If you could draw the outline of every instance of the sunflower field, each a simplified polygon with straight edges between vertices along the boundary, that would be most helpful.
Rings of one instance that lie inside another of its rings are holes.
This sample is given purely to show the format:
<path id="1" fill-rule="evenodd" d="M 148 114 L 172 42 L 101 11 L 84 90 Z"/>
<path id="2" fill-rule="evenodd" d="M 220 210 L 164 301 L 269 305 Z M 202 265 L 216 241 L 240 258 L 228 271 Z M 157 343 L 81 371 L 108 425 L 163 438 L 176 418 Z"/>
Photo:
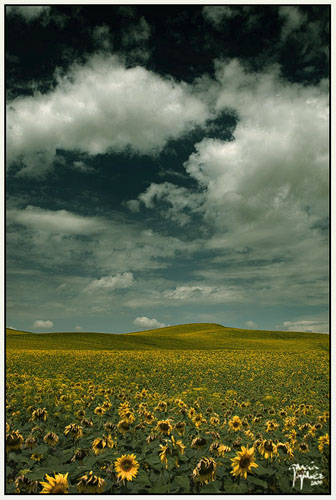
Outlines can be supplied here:
<path id="1" fill-rule="evenodd" d="M 45 351 L 8 349 L 6 359 L 6 492 L 11 494 L 44 493 L 180 494 L 225 493 L 230 494 L 329 493 L 329 359 L 327 351 L 286 352 L 230 350 L 184 351 L 92 351 Z"/>

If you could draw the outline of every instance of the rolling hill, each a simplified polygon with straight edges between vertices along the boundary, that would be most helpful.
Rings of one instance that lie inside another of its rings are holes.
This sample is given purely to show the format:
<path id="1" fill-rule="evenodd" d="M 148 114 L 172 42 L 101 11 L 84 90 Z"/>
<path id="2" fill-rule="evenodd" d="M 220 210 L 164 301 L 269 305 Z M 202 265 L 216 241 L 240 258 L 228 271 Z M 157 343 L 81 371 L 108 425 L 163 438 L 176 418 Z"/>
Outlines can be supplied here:
<path id="1" fill-rule="evenodd" d="M 225 327 L 219 324 L 205 323 L 193 323 L 131 333 L 118 334 L 82 332 L 35 333 L 6 329 L 6 348 L 18 350 L 95 350 L 99 351 L 106 350 L 150 350 L 154 349 L 191 350 L 253 350 L 272 351 L 276 350 L 287 351 L 329 350 L 329 335 L 315 333 L 301 332 L 249 330 Z"/>

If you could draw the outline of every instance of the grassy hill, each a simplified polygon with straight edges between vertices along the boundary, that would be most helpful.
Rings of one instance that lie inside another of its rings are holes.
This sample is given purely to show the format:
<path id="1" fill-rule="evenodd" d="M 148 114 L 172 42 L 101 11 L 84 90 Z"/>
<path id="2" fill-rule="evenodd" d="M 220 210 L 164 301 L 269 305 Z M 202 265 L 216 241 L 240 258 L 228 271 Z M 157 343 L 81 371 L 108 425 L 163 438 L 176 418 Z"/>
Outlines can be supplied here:
<path id="1" fill-rule="evenodd" d="M 225 327 L 217 324 L 207 323 L 196 323 L 168 327 L 152 330 L 122 334 L 113 334 L 84 332 L 35 333 L 6 329 L 6 348 L 24 350 L 36 349 L 41 350 L 106 350 L 150 350 L 154 349 L 191 350 L 223 350 L 227 349 L 272 351 L 276 350 L 287 351 L 329 350 L 329 335 L 304 332 L 282 332 L 240 329 Z"/>

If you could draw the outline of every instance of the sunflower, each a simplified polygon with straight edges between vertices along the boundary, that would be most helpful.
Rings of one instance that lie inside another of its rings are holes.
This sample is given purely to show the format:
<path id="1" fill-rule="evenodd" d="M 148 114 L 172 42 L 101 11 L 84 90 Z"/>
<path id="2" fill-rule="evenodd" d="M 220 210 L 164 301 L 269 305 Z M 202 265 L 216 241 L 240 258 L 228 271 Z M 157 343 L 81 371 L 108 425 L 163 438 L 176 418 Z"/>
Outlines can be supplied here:
<path id="1" fill-rule="evenodd" d="M 175 424 L 174 428 L 180 436 L 184 435 L 185 429 L 185 422 L 181 421 L 180 421 Z"/>
<path id="2" fill-rule="evenodd" d="M 231 448 L 229 446 L 222 444 L 218 447 L 217 451 L 219 456 L 224 457 L 224 454 L 227 453 L 231 452 Z"/>
<path id="3" fill-rule="evenodd" d="M 279 442 L 277 444 L 277 449 L 282 451 L 285 454 L 291 459 L 294 455 L 293 450 L 288 442 L 285 443 Z"/>
<path id="4" fill-rule="evenodd" d="M 195 482 L 199 482 L 201 485 L 210 482 L 215 481 L 215 477 L 216 473 L 217 465 L 214 459 L 212 458 L 203 457 L 198 463 L 196 467 L 193 471 L 192 475 Z"/>
<path id="5" fill-rule="evenodd" d="M 151 424 L 155 419 L 155 415 L 154 417 L 153 413 L 149 412 L 145 412 L 144 415 L 145 421 L 147 424 Z"/>
<path id="6" fill-rule="evenodd" d="M 198 428 L 202 425 L 201 424 L 206 422 L 206 419 L 204 419 L 202 414 L 200 413 L 198 414 L 196 414 L 192 419 L 192 421 L 196 428 Z"/>
<path id="7" fill-rule="evenodd" d="M 48 413 L 45 408 L 39 408 L 35 410 L 34 410 L 32 414 L 32 420 L 39 420 L 46 421 L 48 414 Z"/>
<path id="8" fill-rule="evenodd" d="M 191 444 L 191 448 L 199 449 L 203 447 L 207 444 L 207 440 L 205 438 L 201 437 L 197 437 L 193 439 Z"/>
<path id="9" fill-rule="evenodd" d="M 271 458 L 272 459 L 274 455 L 278 455 L 277 446 L 272 440 L 263 440 L 258 449 L 261 454 L 263 455 L 265 459 Z"/>
<path id="10" fill-rule="evenodd" d="M 220 442 L 217 440 L 212 443 L 211 444 L 209 448 L 209 452 L 213 454 L 213 453 L 218 454 L 218 449 L 220 446 Z"/>
<path id="11" fill-rule="evenodd" d="M 64 433 L 67 437 L 69 435 L 74 439 L 78 439 L 83 436 L 83 431 L 82 427 L 77 424 L 70 424 L 65 428 Z"/>
<path id="12" fill-rule="evenodd" d="M 104 407 L 100 406 L 99 406 L 95 408 L 94 412 L 95 414 L 100 416 L 105 414 L 106 413 L 106 409 Z"/>
<path id="13" fill-rule="evenodd" d="M 107 432 L 111 432 L 115 430 L 116 429 L 116 425 L 112 422 L 109 421 L 104 424 L 104 428 Z"/>
<path id="14" fill-rule="evenodd" d="M 30 449 L 37 447 L 37 439 L 35 437 L 31 436 L 29 436 L 25 441 L 25 446 Z"/>
<path id="15" fill-rule="evenodd" d="M 22 494 L 28 494 L 37 493 L 38 491 L 38 482 L 30 479 L 24 476 L 25 475 L 20 475 L 20 476 L 16 478 L 15 483 L 14 483 L 16 488 L 15 493 Z"/>
<path id="16" fill-rule="evenodd" d="M 43 441 L 46 443 L 50 446 L 55 447 L 59 440 L 58 435 L 53 432 L 49 432 L 44 436 Z"/>
<path id="17" fill-rule="evenodd" d="M 46 494 L 63 494 L 68 493 L 69 486 L 67 478 L 69 473 L 63 474 L 58 474 L 54 473 L 54 477 L 52 477 L 47 474 L 45 476 L 47 481 L 39 483 L 43 486 L 41 493 Z"/>
<path id="18" fill-rule="evenodd" d="M 160 444 L 159 456 L 162 463 L 163 462 L 166 466 L 167 469 L 168 467 L 168 459 L 169 447 L 167 441 L 165 445 Z"/>
<path id="19" fill-rule="evenodd" d="M 114 462 L 116 474 L 118 479 L 123 480 L 131 481 L 138 474 L 139 464 L 136 460 L 135 453 L 130 455 L 123 455 Z"/>
<path id="20" fill-rule="evenodd" d="M 210 425 L 215 426 L 216 426 L 220 424 L 220 419 L 217 417 L 214 416 L 210 417 Z"/>
<path id="21" fill-rule="evenodd" d="M 172 428 L 169 418 L 168 420 L 164 420 L 158 421 L 156 426 L 155 428 L 160 434 L 169 435 L 172 430 Z"/>
<path id="22" fill-rule="evenodd" d="M 237 431 L 241 428 L 242 424 L 241 420 L 239 416 L 233 416 L 233 417 L 229 422 L 229 426 L 231 430 Z"/>
<path id="23" fill-rule="evenodd" d="M 77 484 L 77 489 L 79 493 L 89 493 L 93 494 L 98 493 L 102 493 L 105 487 L 105 480 L 95 475 L 94 475 L 92 471 L 90 471 L 90 472 L 82 476 L 79 480 Z"/>
<path id="24" fill-rule="evenodd" d="M 18 430 L 12 432 L 6 436 L 6 452 L 14 450 L 19 450 L 23 444 L 24 440 L 23 436 L 20 434 Z"/>
<path id="25" fill-rule="evenodd" d="M 6 422 L 6 433 L 9 433 L 10 429 L 10 425 Z"/>
<path id="26" fill-rule="evenodd" d="M 123 434 L 126 434 L 130 429 L 130 424 L 124 420 L 121 420 L 117 425 L 118 430 Z"/>
<path id="27" fill-rule="evenodd" d="M 114 442 L 111 437 L 110 435 L 106 436 L 103 436 L 103 438 L 97 438 L 93 441 L 92 446 L 93 452 L 94 450 L 95 455 L 97 455 L 101 453 L 106 449 L 104 448 L 113 448 L 114 446 Z"/>
<path id="28" fill-rule="evenodd" d="M 252 467 L 258 467 L 254 460 L 254 451 L 255 451 L 253 447 L 249 449 L 243 446 L 242 445 L 241 450 L 235 458 L 231 459 L 233 471 L 232 469 L 231 474 L 234 476 L 239 476 L 243 477 L 247 480 L 247 473 L 250 472 Z"/>
<path id="29" fill-rule="evenodd" d="M 43 457 L 43 454 L 33 453 L 30 457 L 32 460 L 40 462 Z"/>
<path id="30" fill-rule="evenodd" d="M 134 422 L 135 421 L 135 417 L 133 412 L 132 411 L 128 409 L 127 411 L 123 412 L 122 419 L 123 417 L 123 420 L 130 424 Z"/>
<path id="31" fill-rule="evenodd" d="M 276 421 L 270 420 L 272 421 L 267 421 L 266 424 L 266 432 L 268 432 L 276 430 L 279 426 L 280 425 L 275 422 Z"/>
<path id="32" fill-rule="evenodd" d="M 302 453 L 307 453 L 309 450 L 308 444 L 305 442 L 301 442 L 298 446 L 299 451 Z"/>
<path id="33" fill-rule="evenodd" d="M 318 448 L 321 453 L 323 453 L 324 447 L 325 446 L 329 446 L 330 444 L 329 434 L 325 434 L 325 435 L 320 437 L 318 440 L 319 443 Z"/>
<path id="34" fill-rule="evenodd" d="M 80 423 L 81 423 L 82 426 L 88 427 L 92 427 L 93 425 L 93 421 L 91 419 L 83 418 Z"/>
<path id="35" fill-rule="evenodd" d="M 87 457 L 88 451 L 84 449 L 76 449 L 73 456 L 72 455 L 71 462 L 79 461 L 77 462 L 82 463 L 83 460 L 86 455 Z"/>

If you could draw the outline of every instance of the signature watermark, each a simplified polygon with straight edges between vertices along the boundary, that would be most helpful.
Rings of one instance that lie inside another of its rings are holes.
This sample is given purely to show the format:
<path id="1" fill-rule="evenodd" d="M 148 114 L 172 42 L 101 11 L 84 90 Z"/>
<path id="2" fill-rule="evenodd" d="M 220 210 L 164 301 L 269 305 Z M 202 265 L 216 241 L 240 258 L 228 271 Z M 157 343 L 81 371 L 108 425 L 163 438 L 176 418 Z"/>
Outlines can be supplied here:
<path id="1" fill-rule="evenodd" d="M 297 480 L 301 481 L 300 482 L 300 490 L 302 490 L 303 486 L 304 479 L 310 480 L 310 485 L 312 486 L 321 485 L 324 477 L 319 471 L 319 469 L 312 461 L 310 465 L 292 464 L 288 469 L 293 471 L 293 480 L 292 487 L 294 488 Z"/>

